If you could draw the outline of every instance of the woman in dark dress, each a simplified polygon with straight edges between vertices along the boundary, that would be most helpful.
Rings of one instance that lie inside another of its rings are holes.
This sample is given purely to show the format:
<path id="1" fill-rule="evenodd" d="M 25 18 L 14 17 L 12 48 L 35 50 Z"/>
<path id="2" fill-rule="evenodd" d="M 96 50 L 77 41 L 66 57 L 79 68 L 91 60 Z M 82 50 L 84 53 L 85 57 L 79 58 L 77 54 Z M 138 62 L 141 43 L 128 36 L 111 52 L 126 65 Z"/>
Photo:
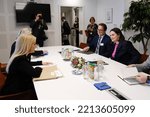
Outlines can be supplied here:
<path id="1" fill-rule="evenodd" d="M 91 17 L 89 21 L 91 23 L 89 24 L 88 24 L 86 32 L 87 34 L 86 33 L 87 37 L 87 44 L 90 44 L 93 38 L 97 35 L 99 34 L 97 32 L 98 26 L 95 22 L 95 18 L 93 17 Z"/>

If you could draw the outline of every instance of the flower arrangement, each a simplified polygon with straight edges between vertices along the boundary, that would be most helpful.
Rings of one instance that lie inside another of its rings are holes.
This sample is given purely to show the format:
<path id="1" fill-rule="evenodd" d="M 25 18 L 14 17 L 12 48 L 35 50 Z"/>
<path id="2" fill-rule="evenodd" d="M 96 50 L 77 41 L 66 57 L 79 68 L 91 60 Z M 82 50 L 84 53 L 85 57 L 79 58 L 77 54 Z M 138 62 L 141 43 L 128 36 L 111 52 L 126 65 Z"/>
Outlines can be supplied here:
<path id="1" fill-rule="evenodd" d="M 85 63 L 85 59 L 81 57 L 78 57 L 74 56 L 73 58 L 72 56 L 71 62 L 73 67 L 76 68 L 81 69 L 82 67 Z"/>

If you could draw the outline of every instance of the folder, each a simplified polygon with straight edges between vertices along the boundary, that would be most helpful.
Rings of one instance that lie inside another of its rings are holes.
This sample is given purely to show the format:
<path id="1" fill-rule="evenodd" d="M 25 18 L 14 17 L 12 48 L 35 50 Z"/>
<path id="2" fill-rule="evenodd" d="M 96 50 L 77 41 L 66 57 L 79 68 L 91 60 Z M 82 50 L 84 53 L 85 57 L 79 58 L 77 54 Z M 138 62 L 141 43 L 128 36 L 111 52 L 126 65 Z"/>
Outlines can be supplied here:
<path id="1" fill-rule="evenodd" d="M 58 69 L 56 65 L 52 66 L 46 67 L 41 68 L 43 69 L 41 74 L 40 77 L 36 78 L 33 79 L 33 81 L 47 80 L 56 79 L 63 76 L 62 72 Z"/>
<path id="2" fill-rule="evenodd" d="M 105 82 L 100 82 L 102 83 L 95 83 L 94 86 L 99 90 L 104 90 L 112 88 Z"/>

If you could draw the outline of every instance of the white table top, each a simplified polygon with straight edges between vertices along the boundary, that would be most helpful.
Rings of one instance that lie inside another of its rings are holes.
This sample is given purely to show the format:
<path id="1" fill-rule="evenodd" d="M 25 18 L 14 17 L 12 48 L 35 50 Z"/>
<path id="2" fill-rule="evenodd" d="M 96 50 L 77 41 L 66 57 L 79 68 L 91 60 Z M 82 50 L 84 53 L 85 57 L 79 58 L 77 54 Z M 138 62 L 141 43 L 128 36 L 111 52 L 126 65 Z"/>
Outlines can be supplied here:
<path id="1" fill-rule="evenodd" d="M 112 95 L 107 91 L 99 91 L 92 85 L 97 82 L 90 79 L 86 80 L 83 77 L 83 75 L 73 75 L 72 72 L 73 69 L 70 61 L 64 61 L 61 56 L 60 52 L 62 48 L 67 47 L 76 48 L 72 46 L 53 46 L 51 47 L 44 47 L 39 49 L 48 50 L 49 54 L 45 56 L 37 58 L 33 58 L 32 60 L 35 61 L 37 60 L 48 61 L 52 62 L 57 65 L 57 66 L 61 71 L 63 73 L 63 77 L 58 79 L 41 81 L 35 81 L 34 84 L 38 98 L 39 99 L 63 99 L 67 100 L 72 99 L 78 100 L 82 99 L 87 100 L 111 100 L 118 99 Z M 113 88 L 117 89 L 121 94 L 129 99 L 136 100 L 149 100 L 150 98 L 150 86 L 142 85 L 129 85 L 122 80 L 116 76 L 121 73 L 121 68 L 125 67 L 125 65 L 119 63 L 107 58 L 101 56 L 96 54 L 92 54 L 88 55 L 75 52 L 75 56 L 81 56 L 87 60 L 98 60 L 100 59 L 110 64 L 104 66 L 103 78 L 100 79 L 99 82 L 106 82 Z"/>

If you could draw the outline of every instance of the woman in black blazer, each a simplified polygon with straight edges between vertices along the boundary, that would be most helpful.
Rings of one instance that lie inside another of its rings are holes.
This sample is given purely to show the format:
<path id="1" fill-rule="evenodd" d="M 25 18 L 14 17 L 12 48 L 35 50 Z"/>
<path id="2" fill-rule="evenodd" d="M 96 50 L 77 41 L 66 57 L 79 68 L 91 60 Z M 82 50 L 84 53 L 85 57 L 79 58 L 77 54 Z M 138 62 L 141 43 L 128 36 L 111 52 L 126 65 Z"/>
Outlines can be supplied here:
<path id="1" fill-rule="evenodd" d="M 49 51 L 43 50 L 37 50 L 32 53 L 28 55 L 28 59 L 30 60 L 31 59 L 31 55 L 36 57 L 43 56 L 49 53 L 47 52 Z M 51 64 L 51 62 L 45 62 L 39 61 L 35 61 L 30 63 L 34 66 L 39 65 L 44 65 Z M 21 29 L 21 30 L 18 35 L 17 38 L 21 35 L 24 34 L 31 34 L 31 30 L 30 32 L 29 28 L 25 28 Z M 16 40 L 15 40 L 11 47 L 10 57 L 11 57 L 15 50 L 16 46 Z"/>
<path id="2" fill-rule="evenodd" d="M 126 41 L 125 38 L 122 33 L 120 29 L 118 28 L 113 28 L 112 30 L 111 28 L 110 35 L 112 42 L 109 49 L 110 51 L 109 57 L 114 60 L 127 65 L 132 64 L 138 63 L 140 58 L 140 54 L 134 47 L 130 41 Z"/>
<path id="3" fill-rule="evenodd" d="M 42 68 L 39 67 L 33 68 L 28 57 L 29 54 L 34 52 L 36 45 L 36 39 L 33 35 L 29 34 L 25 34 L 27 35 L 20 35 L 17 40 L 16 43 L 16 48 L 14 53 L 9 60 L 9 61 L 6 68 L 7 74 L 8 74 L 4 86 L 1 91 L 0 94 L 3 95 L 9 94 L 16 93 L 28 90 L 34 90 L 34 86 L 32 80 L 35 77 L 39 77 L 42 71 Z"/>

